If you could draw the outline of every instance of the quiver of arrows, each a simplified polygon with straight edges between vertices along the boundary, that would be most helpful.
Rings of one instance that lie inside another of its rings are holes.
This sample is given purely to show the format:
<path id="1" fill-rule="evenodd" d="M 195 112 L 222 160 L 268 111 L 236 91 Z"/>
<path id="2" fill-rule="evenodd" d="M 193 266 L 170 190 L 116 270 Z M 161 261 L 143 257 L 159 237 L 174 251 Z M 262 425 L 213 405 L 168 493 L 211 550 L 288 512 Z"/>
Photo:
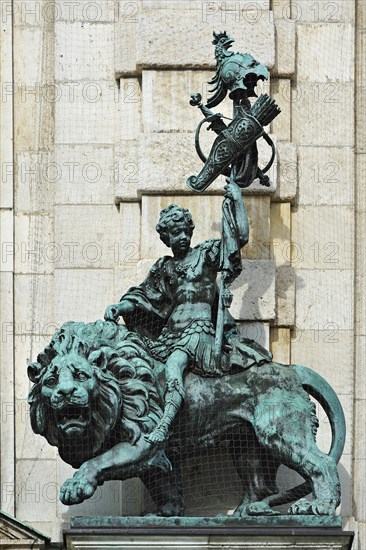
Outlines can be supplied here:
<path id="1" fill-rule="evenodd" d="M 262 126 L 266 126 L 276 118 L 280 114 L 281 110 L 276 103 L 272 97 L 267 94 L 262 94 L 257 100 L 254 104 L 251 109 L 251 113 L 258 121 Z"/>

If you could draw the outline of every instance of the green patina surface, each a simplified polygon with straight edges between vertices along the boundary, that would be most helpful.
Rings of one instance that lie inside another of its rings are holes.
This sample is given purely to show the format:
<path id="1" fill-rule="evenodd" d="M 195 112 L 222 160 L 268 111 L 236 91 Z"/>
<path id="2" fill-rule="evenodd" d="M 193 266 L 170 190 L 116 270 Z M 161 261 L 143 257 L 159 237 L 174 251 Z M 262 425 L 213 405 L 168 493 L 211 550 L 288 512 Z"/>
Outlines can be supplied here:
<path id="1" fill-rule="evenodd" d="M 268 78 L 268 70 L 249 55 L 229 51 L 233 39 L 225 33 L 214 34 L 217 71 L 212 81 L 214 94 L 204 106 L 198 93 L 192 96 L 191 105 L 197 105 L 205 116 L 196 133 L 196 149 L 204 165 L 199 175 L 188 178 L 188 185 L 195 191 L 202 192 L 221 174 L 228 176 L 222 210 L 222 233 L 220 239 L 210 239 L 191 248 L 194 223 L 189 210 L 172 204 L 162 211 L 156 228 L 162 241 L 171 249 L 171 254 L 160 258 L 151 268 L 145 280 L 122 296 L 119 302 L 107 307 L 104 320 L 93 323 L 66 322 L 27 371 L 33 385 L 29 397 L 32 429 L 58 448 L 62 459 L 79 470 L 61 486 L 60 499 L 66 505 L 81 503 L 93 495 L 97 487 L 107 481 L 140 477 L 156 501 L 156 513 L 166 518 L 134 518 L 74 519 L 80 522 L 120 522 L 125 525 L 232 526 L 339 526 L 340 520 L 333 517 L 341 499 L 337 466 L 345 441 L 345 420 L 339 400 L 327 382 L 311 369 L 297 365 L 285 366 L 273 361 L 272 355 L 255 341 L 242 338 L 229 311 L 232 299 L 230 286 L 242 270 L 241 250 L 249 241 L 249 223 L 241 188 L 250 186 L 256 178 L 265 186 L 269 180 L 259 168 L 256 141 L 262 136 L 274 148 L 264 129 L 280 112 L 272 98 L 264 94 L 251 105 L 258 79 Z M 189 452 L 226 447 L 242 481 L 242 496 L 233 517 L 185 518 L 184 496 L 180 467 Z M 318 425 L 315 406 L 308 396 L 316 398 L 326 412 L 332 431 L 332 444 L 329 454 L 319 451 L 315 438 Z M 283 492 L 276 486 L 278 469 L 283 463 L 304 477 L 304 483 Z M 204 157 L 199 144 L 199 130 L 205 121 L 217 135 L 208 158 Z M 226 126 L 222 116 L 211 111 L 228 94 L 233 103 L 233 120 Z M 291 502 L 288 516 L 283 516 L 273 507 Z M 221 272 L 220 289 L 215 281 Z M 121 316 L 126 326 L 117 324 Z M 305 498 L 312 492 L 314 499 Z"/>
<path id="2" fill-rule="evenodd" d="M 173 528 L 177 527 L 198 528 L 216 528 L 220 527 L 229 528 L 242 528 L 246 527 L 251 528 L 260 526 L 269 528 L 294 527 L 342 528 L 342 522 L 340 516 L 296 516 L 282 515 L 274 517 L 250 517 L 240 518 L 222 515 L 215 517 L 173 517 L 169 518 L 157 517 L 132 517 L 110 516 L 80 517 L 74 517 L 71 521 L 71 528 L 109 528 L 107 527 L 124 528 Z"/>

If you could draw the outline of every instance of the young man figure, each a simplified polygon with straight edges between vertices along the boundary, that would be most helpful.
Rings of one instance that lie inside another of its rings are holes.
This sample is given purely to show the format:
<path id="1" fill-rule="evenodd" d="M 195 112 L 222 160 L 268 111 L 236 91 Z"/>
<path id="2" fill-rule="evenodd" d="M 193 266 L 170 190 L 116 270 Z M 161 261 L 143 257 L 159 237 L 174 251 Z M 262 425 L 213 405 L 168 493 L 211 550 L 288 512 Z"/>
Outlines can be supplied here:
<path id="1" fill-rule="evenodd" d="M 127 327 L 145 337 L 151 353 L 155 358 L 165 363 L 166 382 L 165 407 L 163 416 L 159 424 L 147 438 L 152 444 L 165 441 L 171 424 L 184 398 L 183 374 L 188 369 L 202 376 L 221 376 L 231 369 L 231 354 L 222 352 L 222 360 L 218 366 L 214 352 L 218 291 L 216 280 L 221 261 L 220 253 L 222 245 L 221 239 L 210 239 L 198 245 L 194 248 L 190 246 L 194 225 L 190 212 L 175 205 L 171 205 L 161 211 L 159 222 L 156 228 L 162 241 L 172 250 L 173 256 L 165 256 L 157 261 L 142 284 L 132 288 L 122 297 L 120 302 L 108 307 L 105 314 L 105 320 L 117 321 L 119 316 L 123 316 Z M 225 197 L 230 203 L 235 236 L 239 250 L 248 242 L 249 228 L 247 215 L 240 188 L 233 181 L 225 187 Z M 257 345 L 255 350 L 247 346 L 244 342 L 239 340 L 233 319 L 227 313 L 224 334 L 224 344 L 235 344 L 236 357 L 241 356 L 240 366 L 246 368 L 252 364 L 270 360 L 270 354 Z"/>

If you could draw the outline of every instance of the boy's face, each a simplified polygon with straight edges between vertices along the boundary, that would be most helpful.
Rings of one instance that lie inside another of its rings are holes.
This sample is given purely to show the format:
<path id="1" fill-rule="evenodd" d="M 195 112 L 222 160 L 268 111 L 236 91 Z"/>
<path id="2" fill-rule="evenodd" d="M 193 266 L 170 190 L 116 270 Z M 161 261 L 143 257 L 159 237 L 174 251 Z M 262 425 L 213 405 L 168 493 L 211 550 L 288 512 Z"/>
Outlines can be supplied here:
<path id="1" fill-rule="evenodd" d="M 169 241 L 170 246 L 174 254 L 181 256 L 183 256 L 188 253 L 190 246 L 192 233 L 187 223 L 183 219 L 179 221 L 171 222 L 168 227 Z"/>

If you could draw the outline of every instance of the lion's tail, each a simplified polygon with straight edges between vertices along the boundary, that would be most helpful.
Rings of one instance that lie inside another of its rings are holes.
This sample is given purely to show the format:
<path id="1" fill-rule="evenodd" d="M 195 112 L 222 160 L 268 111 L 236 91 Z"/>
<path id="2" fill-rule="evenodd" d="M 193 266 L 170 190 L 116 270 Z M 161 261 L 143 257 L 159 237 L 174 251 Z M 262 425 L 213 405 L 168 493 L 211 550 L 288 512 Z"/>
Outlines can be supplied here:
<path id="1" fill-rule="evenodd" d="M 338 463 L 341 457 L 345 444 L 346 426 L 344 413 L 340 402 L 335 392 L 325 379 L 317 373 L 311 369 L 301 365 L 291 365 L 300 378 L 304 389 L 308 392 L 310 396 L 317 400 L 323 408 L 329 420 L 332 434 L 332 441 L 329 455 Z M 311 483 L 307 481 L 285 492 L 270 496 L 265 501 L 272 506 L 288 503 L 301 498 L 309 494 L 312 490 Z"/>

